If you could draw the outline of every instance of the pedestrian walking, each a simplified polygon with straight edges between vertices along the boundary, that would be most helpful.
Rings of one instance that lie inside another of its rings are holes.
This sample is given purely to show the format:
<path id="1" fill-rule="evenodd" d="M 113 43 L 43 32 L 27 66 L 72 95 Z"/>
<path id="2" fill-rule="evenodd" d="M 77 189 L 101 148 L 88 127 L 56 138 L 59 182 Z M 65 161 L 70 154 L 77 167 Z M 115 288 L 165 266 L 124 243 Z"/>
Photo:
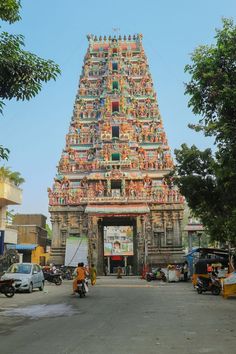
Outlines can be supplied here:
<path id="1" fill-rule="evenodd" d="M 118 279 L 122 278 L 122 268 L 120 267 L 118 267 L 117 273 L 117 277 Z"/>
<path id="2" fill-rule="evenodd" d="M 97 274 L 94 264 L 92 264 L 90 270 L 90 276 L 91 284 L 93 287 L 96 283 L 96 276 Z"/>
<path id="3" fill-rule="evenodd" d="M 188 263 L 186 260 L 183 264 L 183 268 L 184 280 L 186 283 L 188 280 Z"/>
<path id="4" fill-rule="evenodd" d="M 125 267 L 125 272 L 126 276 L 129 276 L 129 271 L 130 269 L 128 265 Z"/>
<path id="5" fill-rule="evenodd" d="M 107 276 L 108 274 L 108 267 L 109 266 L 105 265 L 104 270 L 104 275 Z"/>

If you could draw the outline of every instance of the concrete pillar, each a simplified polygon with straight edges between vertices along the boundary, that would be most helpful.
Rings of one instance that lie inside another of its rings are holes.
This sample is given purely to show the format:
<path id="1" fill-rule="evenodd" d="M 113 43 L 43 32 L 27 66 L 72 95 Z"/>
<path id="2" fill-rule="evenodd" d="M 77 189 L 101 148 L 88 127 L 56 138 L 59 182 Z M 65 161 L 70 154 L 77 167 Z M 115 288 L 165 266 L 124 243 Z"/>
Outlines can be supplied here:
<path id="1" fill-rule="evenodd" d="M 6 214 L 7 208 L 5 205 L 4 207 L 0 207 L 0 230 L 5 230 L 6 222 Z"/>

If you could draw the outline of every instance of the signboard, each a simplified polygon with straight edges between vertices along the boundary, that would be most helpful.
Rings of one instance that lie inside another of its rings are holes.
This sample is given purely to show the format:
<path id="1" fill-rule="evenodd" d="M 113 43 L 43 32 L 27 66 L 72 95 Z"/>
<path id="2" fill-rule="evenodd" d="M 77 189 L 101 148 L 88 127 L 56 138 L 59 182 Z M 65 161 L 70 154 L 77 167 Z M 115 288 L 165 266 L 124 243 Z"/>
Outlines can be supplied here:
<path id="1" fill-rule="evenodd" d="M 129 256 L 133 255 L 133 227 L 131 226 L 104 226 L 104 256 L 109 256 L 116 255 L 125 256 L 123 255 Z"/>
<path id="2" fill-rule="evenodd" d="M 66 242 L 65 265 L 68 266 L 77 267 L 78 263 L 82 262 L 85 264 L 89 263 L 88 262 L 88 240 L 86 236 L 69 236 L 66 241 Z"/>
<path id="3" fill-rule="evenodd" d="M 4 252 L 4 231 L 2 230 L 0 230 L 0 254 L 1 256 Z"/>

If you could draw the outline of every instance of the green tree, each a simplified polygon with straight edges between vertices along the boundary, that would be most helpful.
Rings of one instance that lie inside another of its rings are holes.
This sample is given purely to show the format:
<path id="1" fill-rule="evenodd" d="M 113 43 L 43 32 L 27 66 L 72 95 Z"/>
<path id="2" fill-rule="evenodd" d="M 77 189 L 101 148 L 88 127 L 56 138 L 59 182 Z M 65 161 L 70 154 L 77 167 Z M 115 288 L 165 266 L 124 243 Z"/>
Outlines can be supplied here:
<path id="1" fill-rule="evenodd" d="M 187 84 L 185 94 L 190 96 L 189 105 L 192 109 L 193 113 L 200 116 L 198 124 L 188 126 L 198 132 L 202 132 L 206 136 L 210 136 L 214 139 L 215 147 L 214 153 L 209 149 L 201 151 L 195 146 L 188 147 L 185 143 L 175 152 L 176 156 L 175 182 L 186 199 L 189 206 L 195 215 L 201 219 L 210 235 L 212 240 L 221 241 L 229 240 L 235 244 L 236 226 L 236 103 L 236 28 L 232 20 L 223 19 L 223 25 L 221 29 L 216 30 L 216 44 L 209 46 L 200 46 L 192 54 L 192 64 L 185 66 L 185 71 L 190 74 L 191 78 Z"/>
<path id="2" fill-rule="evenodd" d="M 8 180 L 16 186 L 18 187 L 26 181 L 24 179 L 19 172 L 15 172 L 11 171 L 9 167 L 0 167 L 0 181 L 3 181 Z"/>
<path id="3" fill-rule="evenodd" d="M 51 240 L 52 236 L 52 230 L 48 224 L 46 224 L 47 236 L 47 238 Z"/>
<path id="4" fill-rule="evenodd" d="M 21 35 L 13 35 L 6 32 L 1 32 L 0 35 L 0 112 L 2 113 L 4 104 L 4 100 L 10 100 L 14 98 L 18 100 L 28 100 L 38 94 L 42 87 L 42 83 L 53 79 L 55 80 L 60 71 L 60 70 L 57 64 L 50 60 L 45 60 L 25 50 L 24 49 L 24 37 Z M 0 19 L 11 24 L 21 19 L 19 13 L 21 7 L 20 0 L 1 0 L 0 5 Z M 9 150 L 0 145 L 0 159 L 8 159 Z"/>

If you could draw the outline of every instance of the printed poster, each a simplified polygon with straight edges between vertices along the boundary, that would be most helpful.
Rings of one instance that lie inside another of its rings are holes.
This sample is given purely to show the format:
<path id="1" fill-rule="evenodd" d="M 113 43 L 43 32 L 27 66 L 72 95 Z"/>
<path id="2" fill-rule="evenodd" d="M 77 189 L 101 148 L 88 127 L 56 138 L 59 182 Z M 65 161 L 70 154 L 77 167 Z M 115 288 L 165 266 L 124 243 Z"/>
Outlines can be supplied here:
<path id="1" fill-rule="evenodd" d="M 132 256 L 133 254 L 133 227 L 131 226 L 105 226 L 104 229 L 104 256 L 120 255 L 121 256 Z"/>
<path id="2" fill-rule="evenodd" d="M 71 236 L 67 238 L 66 243 L 65 264 L 67 266 L 77 267 L 78 263 L 83 262 L 84 264 L 88 264 L 88 240 L 86 236 L 77 237 L 73 236 Z"/>

